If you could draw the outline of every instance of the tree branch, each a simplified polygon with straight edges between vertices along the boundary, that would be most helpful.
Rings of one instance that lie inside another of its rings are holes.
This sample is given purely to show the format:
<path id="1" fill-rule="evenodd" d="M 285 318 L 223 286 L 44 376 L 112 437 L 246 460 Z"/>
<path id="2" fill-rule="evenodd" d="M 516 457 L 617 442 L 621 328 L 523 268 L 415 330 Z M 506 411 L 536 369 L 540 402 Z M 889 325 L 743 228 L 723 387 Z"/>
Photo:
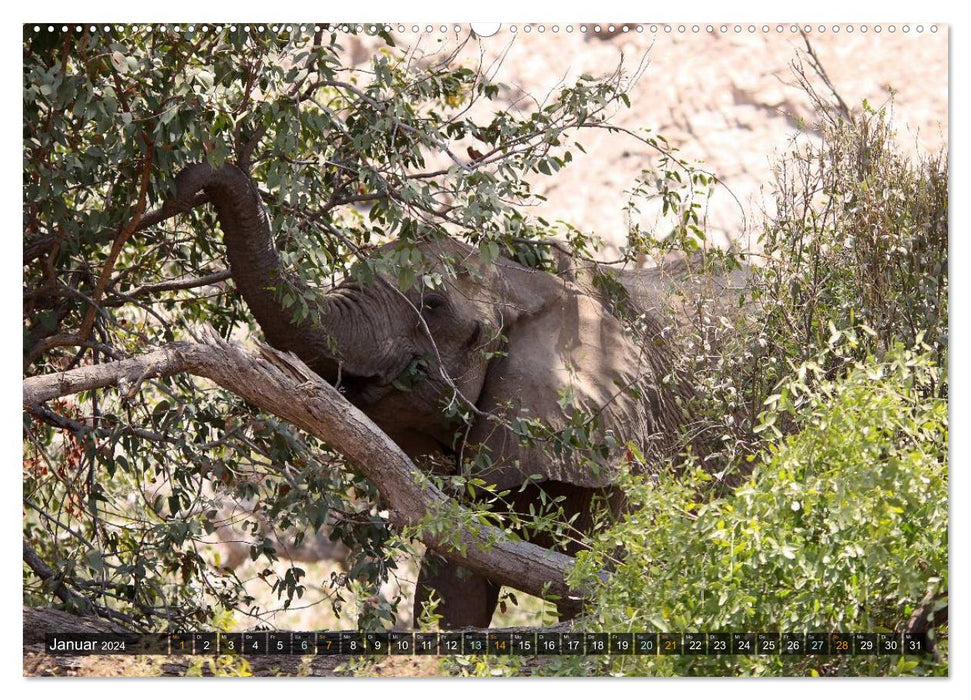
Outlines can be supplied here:
<path id="1" fill-rule="evenodd" d="M 53 586 L 53 593 L 67 606 L 83 614 L 92 612 L 103 618 L 118 620 L 130 625 L 134 622 L 129 616 L 93 603 L 67 586 L 63 581 L 58 581 L 56 573 L 29 546 L 25 538 L 23 544 L 23 561 L 42 581 Z"/>
<path id="2" fill-rule="evenodd" d="M 495 581 L 543 598 L 578 599 L 577 593 L 568 587 L 565 580 L 573 558 L 529 543 L 509 539 L 499 528 L 485 525 L 464 526 L 475 519 L 469 510 L 450 499 L 364 414 L 294 356 L 260 345 L 255 353 L 239 345 L 211 337 L 204 343 L 175 343 L 141 357 L 24 379 L 22 404 L 27 408 L 57 397 L 96 388 L 116 386 L 128 394 L 144 379 L 186 372 L 209 379 L 251 403 L 290 422 L 336 448 L 375 484 L 390 508 L 390 521 L 399 528 L 417 526 L 423 542 L 455 563 L 487 576 Z M 457 526 L 444 532 L 421 530 L 422 520 L 445 512 Z"/>
<path id="3" fill-rule="evenodd" d="M 24 368 L 28 367 L 41 355 L 56 347 L 74 347 L 91 348 L 99 350 L 110 357 L 116 358 L 120 355 L 116 350 L 103 343 L 84 338 L 77 334 L 68 333 L 49 336 L 40 341 L 29 350 L 24 361 Z"/>
<path id="4" fill-rule="evenodd" d="M 82 612 L 90 610 L 91 606 L 87 600 L 69 588 L 62 582 L 57 582 L 55 572 L 28 546 L 26 538 L 23 542 L 23 561 L 43 582 L 53 582 L 53 593 L 66 605 Z"/>
<path id="5" fill-rule="evenodd" d="M 170 200 L 166 201 L 161 207 L 145 214 L 139 221 L 134 232 L 138 232 L 181 214 L 210 201 L 209 195 L 200 192 L 188 197 L 181 197 L 180 193 Z"/>
<path id="6" fill-rule="evenodd" d="M 231 278 L 231 271 L 227 269 L 199 277 L 183 277 L 158 283 L 142 285 L 125 293 L 127 297 L 136 297 L 160 292 L 192 289 L 217 283 Z"/>
<path id="7" fill-rule="evenodd" d="M 79 336 L 84 339 L 88 339 L 91 334 L 97 311 L 97 305 L 109 283 L 114 266 L 127 241 L 138 229 L 138 225 L 144 214 L 152 164 L 154 159 L 154 142 L 143 134 L 146 150 L 142 165 L 142 170 L 138 198 L 133 216 L 126 228 L 120 232 L 113 245 L 107 260 L 104 265 L 97 285 L 92 295 L 94 304 L 90 306 L 82 322 Z"/>

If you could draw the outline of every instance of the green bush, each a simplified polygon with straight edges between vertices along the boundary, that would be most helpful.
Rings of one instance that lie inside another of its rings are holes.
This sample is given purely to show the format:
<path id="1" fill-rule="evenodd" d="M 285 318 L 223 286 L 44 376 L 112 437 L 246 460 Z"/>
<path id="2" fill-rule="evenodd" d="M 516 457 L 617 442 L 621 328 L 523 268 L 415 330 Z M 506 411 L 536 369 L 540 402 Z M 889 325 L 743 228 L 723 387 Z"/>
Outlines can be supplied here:
<path id="1" fill-rule="evenodd" d="M 710 477 L 701 468 L 690 469 L 682 480 L 630 478 L 631 514 L 580 556 L 572 580 L 583 586 L 596 585 L 599 570 L 612 565 L 616 570 L 609 584 L 600 586 L 591 611 L 591 629 L 609 631 L 756 631 L 771 632 L 896 631 L 927 594 L 946 591 L 948 554 L 947 403 L 929 390 L 941 380 L 928 352 L 920 354 L 897 347 L 882 360 L 857 361 L 840 380 L 823 379 L 824 356 L 801 367 L 782 387 L 763 415 L 763 424 L 788 413 L 797 429 L 792 435 L 768 439 L 749 478 L 731 494 L 705 501 L 697 496 Z M 786 662 L 780 657 L 619 657 L 576 662 L 583 666 L 606 666 L 598 670 L 630 674 L 877 674 L 946 672 L 946 639 L 939 644 L 940 661 L 890 657 L 806 657 Z M 844 357 L 851 344 L 845 341 L 830 354 Z M 619 546 L 625 547 L 622 561 L 614 558 Z M 811 390 L 806 384 L 811 376 L 819 380 Z M 580 671 L 567 662 L 564 672 Z"/>
<path id="2" fill-rule="evenodd" d="M 850 114 L 818 104 L 820 141 L 799 138 L 777 167 L 774 213 L 765 219 L 758 252 L 699 250 L 700 227 L 653 242 L 632 230 L 632 245 L 659 257 L 676 251 L 690 263 L 669 306 L 671 336 L 679 345 L 683 376 L 691 377 L 695 388 L 685 443 L 700 435 L 707 449 L 689 457 L 681 476 L 628 477 L 631 512 L 579 556 L 572 583 L 597 589 L 584 622 L 587 631 L 726 632 L 897 632 L 927 596 L 946 602 L 948 583 L 948 335 L 948 162 L 945 154 L 915 159 L 901 153 L 887 110 Z M 554 658 L 536 672 L 559 675 L 935 675 L 948 673 L 947 626 L 931 631 L 937 647 L 934 657 L 631 656 Z M 736 303 L 721 296 L 718 281 L 747 263 L 746 284 Z M 493 661 L 487 671 L 515 672 Z M 605 568 L 613 573 L 607 584 L 597 577 Z"/>

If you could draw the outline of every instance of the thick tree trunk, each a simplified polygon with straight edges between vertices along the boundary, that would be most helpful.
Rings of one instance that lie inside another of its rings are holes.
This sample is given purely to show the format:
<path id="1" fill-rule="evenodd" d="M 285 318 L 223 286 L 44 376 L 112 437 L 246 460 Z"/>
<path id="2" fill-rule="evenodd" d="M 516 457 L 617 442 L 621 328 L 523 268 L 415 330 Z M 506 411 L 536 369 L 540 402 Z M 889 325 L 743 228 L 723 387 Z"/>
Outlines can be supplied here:
<path id="1" fill-rule="evenodd" d="M 566 599 L 579 597 L 566 584 L 566 575 L 574 559 L 526 542 L 509 540 L 498 527 L 464 524 L 475 522 L 471 513 L 440 491 L 373 422 L 297 358 L 262 346 L 257 354 L 214 337 L 206 344 L 173 344 L 142 357 L 25 379 L 23 386 L 23 404 L 26 408 L 63 395 L 98 387 L 117 386 L 123 391 L 131 391 L 145 378 L 187 372 L 210 379 L 253 404 L 296 425 L 333 446 L 357 466 L 363 474 L 375 484 L 390 507 L 391 522 L 398 527 L 419 526 L 418 535 L 427 546 L 447 556 L 449 560 L 484 575 L 497 582 L 540 597 Z M 422 530 L 423 520 L 447 517 L 449 526 Z"/>
<path id="2" fill-rule="evenodd" d="M 44 608 L 33 608 L 23 605 L 23 646 L 45 643 L 45 635 L 57 633 L 130 633 L 131 631 L 117 623 L 91 615 L 80 616 L 60 610 Z"/>

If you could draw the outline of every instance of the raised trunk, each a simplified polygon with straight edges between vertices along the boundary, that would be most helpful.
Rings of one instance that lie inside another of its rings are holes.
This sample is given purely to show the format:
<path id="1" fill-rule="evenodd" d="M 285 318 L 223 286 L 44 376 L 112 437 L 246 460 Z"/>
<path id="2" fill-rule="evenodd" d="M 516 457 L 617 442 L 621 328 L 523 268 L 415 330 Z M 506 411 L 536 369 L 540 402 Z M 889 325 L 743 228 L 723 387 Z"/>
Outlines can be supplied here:
<path id="1" fill-rule="evenodd" d="M 184 211 L 201 189 L 215 207 L 223 233 L 232 278 L 269 342 L 275 348 L 293 353 L 330 384 L 340 383 L 350 401 L 363 407 L 381 398 L 391 383 L 413 358 L 405 342 L 404 334 L 395 330 L 402 322 L 401 300 L 386 283 L 366 288 L 350 283 L 324 293 L 312 290 L 300 279 L 286 271 L 275 246 L 267 214 L 256 186 L 248 174 L 235 165 L 226 165 L 218 170 L 207 164 L 193 164 L 178 175 L 176 199 L 167 205 Z M 312 313 L 297 321 L 295 313 L 303 304 L 284 305 L 284 296 L 308 300 Z"/>
<path id="2" fill-rule="evenodd" d="M 338 375 L 338 361 L 331 335 L 313 315 L 298 322 L 294 315 L 299 303 L 284 307 L 283 296 L 313 298 L 316 294 L 303 281 L 286 272 L 274 242 L 267 214 L 255 185 L 249 176 L 237 166 L 228 164 L 219 169 L 203 163 L 188 166 L 177 177 L 177 200 L 188 201 L 202 189 L 209 197 L 216 210 L 223 231 L 232 277 L 270 344 L 279 349 L 293 352 L 327 381 L 334 382 Z M 316 306 L 322 310 L 322 298 Z"/>

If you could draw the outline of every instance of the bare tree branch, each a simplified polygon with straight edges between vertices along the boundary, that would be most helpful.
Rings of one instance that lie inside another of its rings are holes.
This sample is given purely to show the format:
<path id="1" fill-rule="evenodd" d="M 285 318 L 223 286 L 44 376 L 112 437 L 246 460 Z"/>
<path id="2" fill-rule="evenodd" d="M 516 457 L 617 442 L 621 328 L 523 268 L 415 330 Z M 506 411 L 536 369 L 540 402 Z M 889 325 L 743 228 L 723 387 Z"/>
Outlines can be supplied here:
<path id="1" fill-rule="evenodd" d="M 23 383 L 23 406 L 28 408 L 53 398 L 91 389 L 115 386 L 130 394 L 143 379 L 186 372 L 209 379 L 255 405 L 290 422 L 334 447 L 349 459 L 376 486 L 390 507 L 390 521 L 397 527 L 419 526 L 419 535 L 426 545 L 455 563 L 530 594 L 546 598 L 577 599 L 578 595 L 566 585 L 566 574 L 575 561 L 570 557 L 526 542 L 510 540 L 499 528 L 487 525 L 466 525 L 476 521 L 470 510 L 452 501 L 364 414 L 294 356 L 261 345 L 255 353 L 236 343 L 227 343 L 213 336 L 204 343 L 175 343 L 138 358 L 77 368 L 71 371 L 28 378 Z M 421 523 L 430 516 L 446 513 L 455 526 L 444 533 L 421 530 Z"/>
<path id="2" fill-rule="evenodd" d="M 837 117 L 844 119 L 851 124 L 855 122 L 852 111 L 837 90 L 816 53 L 805 31 L 800 28 L 800 33 L 804 41 L 805 47 L 805 53 L 809 60 L 811 69 L 822 81 L 831 94 L 833 102 L 829 103 L 821 98 L 803 68 L 799 60 L 791 64 L 801 86 L 807 93 L 816 107 L 832 119 L 834 108 Z"/>
<path id="3" fill-rule="evenodd" d="M 23 605 L 23 642 L 25 646 L 29 644 L 44 644 L 46 634 L 62 634 L 66 632 L 79 633 L 123 633 L 131 630 L 116 623 L 89 615 L 76 615 L 65 611 L 46 608 L 33 608 Z"/>
<path id="4" fill-rule="evenodd" d="M 66 605 L 81 613 L 88 613 L 93 612 L 102 618 L 120 620 L 130 625 L 134 622 L 131 617 L 93 603 L 67 586 L 63 581 L 58 581 L 56 573 L 28 545 L 26 539 L 23 539 L 23 561 L 41 580 L 53 586 L 53 592 Z"/>
<path id="5" fill-rule="evenodd" d="M 167 291 L 186 290 L 211 285 L 231 278 L 231 271 L 227 269 L 199 277 L 183 277 L 158 283 L 142 285 L 126 293 L 126 297 L 135 297 Z"/>

